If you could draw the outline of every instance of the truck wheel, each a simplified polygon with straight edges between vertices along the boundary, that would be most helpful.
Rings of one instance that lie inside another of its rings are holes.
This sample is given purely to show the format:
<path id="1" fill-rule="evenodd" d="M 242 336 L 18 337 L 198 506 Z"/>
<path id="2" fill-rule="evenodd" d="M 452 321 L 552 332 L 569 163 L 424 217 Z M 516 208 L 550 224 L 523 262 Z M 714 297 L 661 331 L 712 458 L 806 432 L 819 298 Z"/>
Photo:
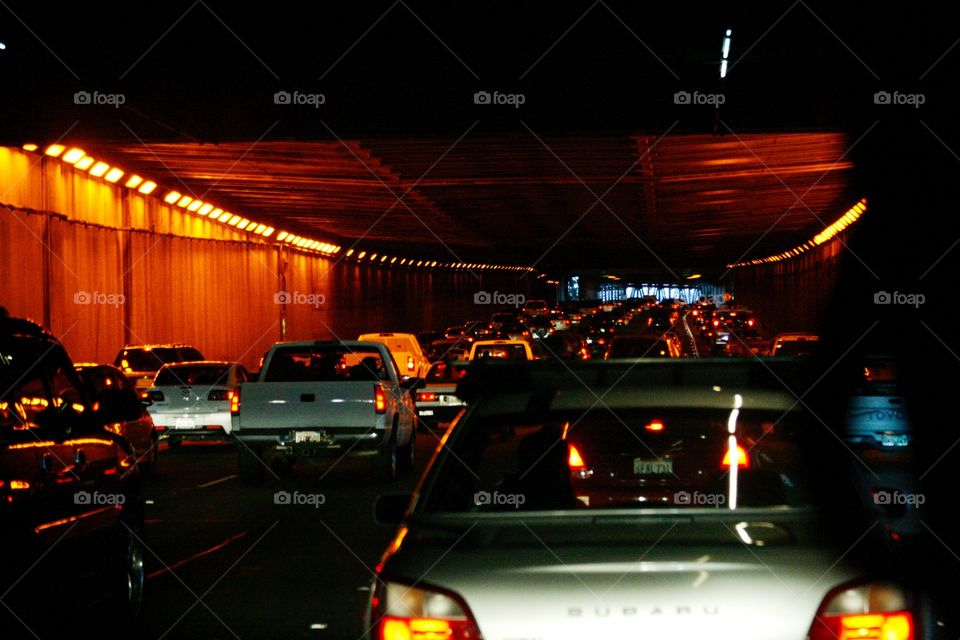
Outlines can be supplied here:
<path id="1" fill-rule="evenodd" d="M 238 458 L 239 474 L 241 482 L 248 485 L 261 483 L 264 478 L 264 468 L 261 460 L 262 452 L 262 448 L 238 441 Z"/>
<path id="2" fill-rule="evenodd" d="M 416 425 L 412 430 L 407 444 L 398 448 L 397 459 L 398 457 L 398 473 L 402 475 L 413 471 L 415 459 L 415 447 Z"/>
<path id="3" fill-rule="evenodd" d="M 144 547 L 142 541 L 144 534 L 143 524 L 135 523 L 128 529 L 124 524 L 118 525 L 118 536 L 113 554 L 115 565 L 111 568 L 110 583 L 110 596 L 114 610 L 128 624 L 137 622 L 142 616 L 143 592 L 146 578 L 144 562 Z"/>
<path id="4" fill-rule="evenodd" d="M 400 451 L 396 441 L 397 437 L 398 424 L 395 418 L 389 442 L 386 448 L 379 451 L 377 455 L 373 457 L 376 474 L 379 478 L 386 480 L 393 480 L 397 479 L 399 475 L 400 465 L 399 461 L 400 455 Z"/>

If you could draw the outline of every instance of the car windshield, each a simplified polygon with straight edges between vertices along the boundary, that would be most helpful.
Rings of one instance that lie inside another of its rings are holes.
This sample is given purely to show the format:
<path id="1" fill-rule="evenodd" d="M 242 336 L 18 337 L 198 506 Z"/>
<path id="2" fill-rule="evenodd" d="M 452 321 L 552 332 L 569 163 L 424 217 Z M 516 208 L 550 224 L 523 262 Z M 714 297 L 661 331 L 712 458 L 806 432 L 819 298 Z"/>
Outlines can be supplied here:
<path id="1" fill-rule="evenodd" d="M 448 360 L 438 362 L 432 365 L 425 378 L 427 383 L 435 383 L 456 382 L 463 378 L 467 372 L 468 362 L 460 360 Z"/>
<path id="2" fill-rule="evenodd" d="M 477 346 L 474 356 L 475 359 L 487 359 L 485 358 L 508 360 L 527 360 L 526 351 L 523 344 L 514 344 L 512 345 L 485 345 Z"/>
<path id="3" fill-rule="evenodd" d="M 337 345 L 321 346 L 312 345 L 301 347 L 292 346 L 278 348 L 268 363 L 264 380 L 268 382 L 319 381 L 373 381 L 390 379 L 380 351 L 372 347 L 350 347 Z"/>
<path id="4" fill-rule="evenodd" d="M 157 348 L 141 348 L 125 349 L 117 358 L 115 365 L 126 371 L 149 372 L 156 372 L 166 363 L 178 362 L 180 359 L 175 348 L 169 347 L 159 347 Z"/>
<path id="5" fill-rule="evenodd" d="M 498 415 L 461 425 L 459 437 L 448 439 L 449 457 L 424 497 L 425 513 L 530 510 L 568 510 L 666 507 L 673 508 L 701 508 L 762 507 L 778 505 L 799 506 L 810 504 L 808 485 L 802 468 L 796 416 L 785 416 L 783 411 L 740 409 L 734 419 L 735 435 L 730 435 L 731 409 L 661 407 L 612 410 L 602 407 L 585 410 L 551 412 L 533 419 L 521 414 Z"/>
<path id="6" fill-rule="evenodd" d="M 813 339 L 807 339 L 805 340 L 787 340 L 778 342 L 774 351 L 773 355 L 778 356 L 808 356 L 813 353 L 817 345 L 817 340 Z"/>
<path id="7" fill-rule="evenodd" d="M 185 366 L 166 367 L 159 372 L 154 382 L 154 386 L 179 386 L 202 385 L 222 385 L 227 384 L 229 369 L 228 365 L 189 365 Z"/>

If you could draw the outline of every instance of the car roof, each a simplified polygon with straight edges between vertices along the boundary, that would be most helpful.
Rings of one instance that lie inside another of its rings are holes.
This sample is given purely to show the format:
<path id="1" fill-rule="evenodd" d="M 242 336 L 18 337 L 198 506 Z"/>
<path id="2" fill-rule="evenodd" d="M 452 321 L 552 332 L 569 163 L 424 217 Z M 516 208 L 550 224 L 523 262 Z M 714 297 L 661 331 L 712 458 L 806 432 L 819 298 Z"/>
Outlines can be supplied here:
<path id="1" fill-rule="evenodd" d="M 312 341 L 291 341 L 275 343 L 271 349 L 277 347 L 301 347 L 324 346 L 364 347 L 383 347 L 382 343 L 369 341 L 326 340 L 316 340 Z"/>
<path id="2" fill-rule="evenodd" d="M 121 350 L 142 349 L 169 348 L 178 348 L 187 347 L 199 350 L 194 345 L 183 343 L 158 343 L 156 344 L 135 344 L 125 345 Z"/>
<path id="3" fill-rule="evenodd" d="M 198 361 L 186 361 L 164 364 L 162 368 L 174 368 L 194 366 L 226 366 L 239 365 L 239 362 L 214 360 L 202 360 Z"/>
<path id="4" fill-rule="evenodd" d="M 528 345 L 527 341 L 519 340 L 500 339 L 496 340 L 487 340 L 477 341 L 473 343 L 473 346 L 492 346 L 515 345 Z"/>

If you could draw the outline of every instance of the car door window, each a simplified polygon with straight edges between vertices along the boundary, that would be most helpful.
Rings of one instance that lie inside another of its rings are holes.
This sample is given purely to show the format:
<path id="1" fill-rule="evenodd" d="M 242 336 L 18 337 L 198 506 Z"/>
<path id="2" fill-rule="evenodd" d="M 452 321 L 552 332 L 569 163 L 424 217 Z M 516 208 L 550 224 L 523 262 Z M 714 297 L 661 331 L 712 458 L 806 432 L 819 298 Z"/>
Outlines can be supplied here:
<path id="1" fill-rule="evenodd" d="M 39 413 L 50 406 L 51 398 L 39 372 L 34 372 L 17 383 L 4 398 L 0 403 L 0 438 L 4 438 L 9 435 L 9 431 L 36 428 L 34 418 Z"/>

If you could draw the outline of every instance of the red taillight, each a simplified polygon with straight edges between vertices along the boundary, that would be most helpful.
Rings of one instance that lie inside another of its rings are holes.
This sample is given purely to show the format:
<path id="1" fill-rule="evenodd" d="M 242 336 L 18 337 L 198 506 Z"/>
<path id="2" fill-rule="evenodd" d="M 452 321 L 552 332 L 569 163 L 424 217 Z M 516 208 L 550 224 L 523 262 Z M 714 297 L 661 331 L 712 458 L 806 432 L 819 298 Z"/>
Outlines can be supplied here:
<path id="1" fill-rule="evenodd" d="M 240 388 L 238 387 L 228 392 L 228 398 L 230 402 L 230 409 L 231 415 L 238 415 L 240 410 Z"/>
<path id="2" fill-rule="evenodd" d="M 407 370 L 412 372 L 415 368 L 415 362 L 413 357 L 408 355 L 407 360 Z"/>
<path id="3" fill-rule="evenodd" d="M 719 322 L 718 320 L 714 320 L 713 319 L 712 324 L 714 327 L 718 327 L 720 323 Z"/>
<path id="4" fill-rule="evenodd" d="M 375 410 L 377 414 L 384 414 L 386 411 L 386 395 L 381 385 L 374 385 L 375 401 Z"/>
<path id="5" fill-rule="evenodd" d="M 748 319 L 747 324 L 747 325 L 751 327 L 754 326 L 755 322 L 755 320 L 751 318 L 752 319 Z"/>
<path id="6" fill-rule="evenodd" d="M 379 640 L 480 640 L 482 636 L 465 602 L 456 594 L 421 585 L 416 587 L 387 581 L 377 587 L 372 601 L 376 632 L 371 636 Z"/>
<path id="7" fill-rule="evenodd" d="M 437 394 L 433 392 L 419 392 L 417 398 L 420 401 L 430 402 L 431 401 L 436 401 L 437 397 Z"/>
<path id="8" fill-rule="evenodd" d="M 913 640 L 915 636 L 913 619 L 906 594 L 898 586 L 887 583 L 871 583 L 834 590 L 826 597 L 813 622 L 808 636 L 809 640 L 859 640 L 863 639 L 892 640 Z"/>
<path id="9" fill-rule="evenodd" d="M 732 465 L 731 452 L 735 450 L 736 462 L 738 468 L 750 468 L 749 458 L 745 449 L 741 445 L 736 445 L 735 449 L 728 448 L 725 453 L 722 463 L 723 467 L 729 467 Z"/>
<path id="10" fill-rule="evenodd" d="M 571 444 L 569 445 L 568 464 L 569 468 L 573 471 L 581 471 L 586 469 L 585 463 L 577 448 Z"/>
<path id="11" fill-rule="evenodd" d="M 652 432 L 658 432 L 663 431 L 664 427 L 663 422 L 659 420 L 654 420 L 645 425 L 645 429 Z"/>

